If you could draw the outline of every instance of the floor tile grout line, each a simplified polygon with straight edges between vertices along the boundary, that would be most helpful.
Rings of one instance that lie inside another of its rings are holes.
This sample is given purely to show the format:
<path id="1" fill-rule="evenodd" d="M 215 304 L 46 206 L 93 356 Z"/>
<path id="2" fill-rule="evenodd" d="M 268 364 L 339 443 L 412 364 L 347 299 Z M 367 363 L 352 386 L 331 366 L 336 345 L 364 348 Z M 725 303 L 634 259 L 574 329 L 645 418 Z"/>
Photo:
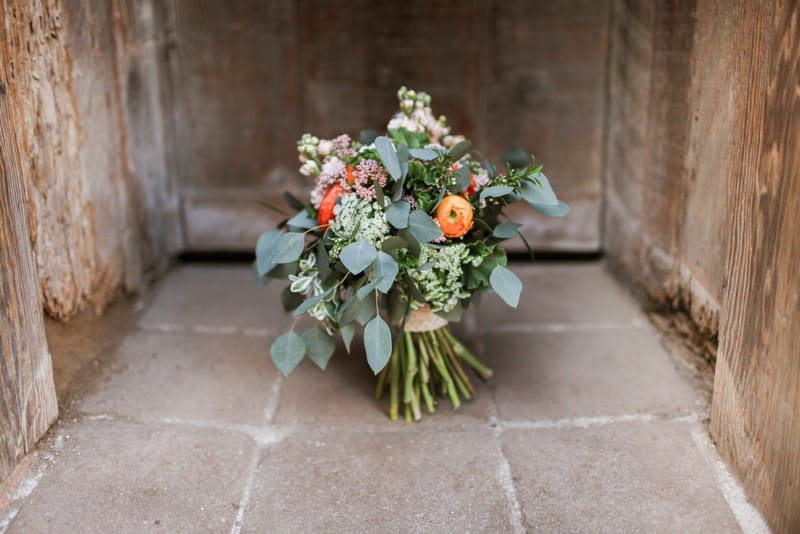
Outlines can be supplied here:
<path id="1" fill-rule="evenodd" d="M 230 530 L 230 534 L 240 534 L 245 518 L 246 509 L 249 504 L 250 500 L 256 472 L 264 454 L 265 446 L 258 442 L 255 446 L 251 461 L 249 465 L 236 516 Z"/>
<path id="2" fill-rule="evenodd" d="M 717 485 L 741 529 L 744 534 L 769 534 L 771 531 L 760 512 L 749 502 L 743 488 L 737 479 L 731 474 L 705 430 L 695 427 L 689 431 L 696 446 L 703 457 L 713 470 Z"/>
<path id="3" fill-rule="evenodd" d="M 523 534 L 527 531 L 524 526 L 521 504 L 519 500 L 511 471 L 510 463 L 503 449 L 502 438 L 503 428 L 497 421 L 498 412 L 493 392 L 489 392 L 490 396 L 489 420 L 493 435 L 500 457 L 500 464 L 498 470 L 498 479 L 504 494 L 508 508 L 509 518 L 513 532 L 516 534 Z"/>
<path id="4" fill-rule="evenodd" d="M 693 412 L 688 414 L 672 416 L 646 412 L 642 413 L 623 414 L 606 416 L 597 416 L 543 420 L 533 420 L 529 421 L 519 420 L 496 420 L 499 427 L 511 430 L 527 430 L 561 428 L 582 428 L 599 427 L 622 423 L 635 422 L 641 423 L 658 422 L 676 422 L 691 423 L 700 419 L 701 414 Z"/>

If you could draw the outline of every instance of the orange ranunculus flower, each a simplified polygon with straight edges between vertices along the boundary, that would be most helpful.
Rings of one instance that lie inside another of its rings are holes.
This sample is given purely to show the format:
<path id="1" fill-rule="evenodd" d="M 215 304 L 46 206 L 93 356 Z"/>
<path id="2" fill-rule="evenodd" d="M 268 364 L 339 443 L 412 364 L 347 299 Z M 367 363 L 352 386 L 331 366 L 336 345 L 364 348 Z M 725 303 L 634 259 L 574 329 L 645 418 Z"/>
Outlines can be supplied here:
<path id="1" fill-rule="evenodd" d="M 437 209 L 436 218 L 445 236 L 449 238 L 455 238 L 460 237 L 467 233 L 473 226 L 473 208 L 469 201 L 458 195 L 448 195 L 443 198 Z"/>
<path id="2" fill-rule="evenodd" d="M 322 229 L 326 229 L 330 222 L 334 217 L 334 208 L 339 197 L 343 192 L 343 186 L 337 183 L 330 187 L 324 196 L 320 204 L 318 212 L 317 220 Z"/>
<path id="3" fill-rule="evenodd" d="M 354 168 L 347 165 L 346 170 L 346 182 L 351 185 L 355 184 Z"/>

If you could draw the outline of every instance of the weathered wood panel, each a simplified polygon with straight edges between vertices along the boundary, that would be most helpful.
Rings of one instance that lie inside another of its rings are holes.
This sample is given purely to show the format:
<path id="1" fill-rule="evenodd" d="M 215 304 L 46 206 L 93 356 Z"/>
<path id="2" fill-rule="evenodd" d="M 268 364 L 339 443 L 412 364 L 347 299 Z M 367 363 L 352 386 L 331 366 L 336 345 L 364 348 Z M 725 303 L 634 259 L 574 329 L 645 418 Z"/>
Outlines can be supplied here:
<path id="1" fill-rule="evenodd" d="M 606 85 L 606 75 L 609 2 L 594 0 L 571 0 L 555 2 L 488 2 L 483 19 L 487 21 L 484 75 L 480 79 L 484 109 L 479 109 L 478 116 L 483 124 L 481 146 L 487 155 L 497 161 L 505 148 L 518 145 L 535 154 L 563 200 L 570 204 L 572 211 L 568 219 L 548 220 L 519 205 L 517 220 L 523 224 L 523 233 L 538 249 L 598 250 L 600 240 L 600 208 Z"/>
<path id="2" fill-rule="evenodd" d="M 712 338 L 716 335 L 723 284 L 725 211 L 724 203 L 712 201 L 724 193 L 726 174 L 725 162 L 731 149 L 722 127 L 734 117 L 729 107 L 721 106 L 732 93 L 729 74 L 730 49 L 716 28 L 712 2 L 632 1 L 616 1 L 612 47 L 605 197 L 605 246 L 611 259 L 637 280 L 656 301 L 687 312 L 703 335 Z"/>
<path id="3" fill-rule="evenodd" d="M 511 144 L 533 149 L 550 170 L 557 188 L 576 211 L 568 220 L 551 221 L 523 211 L 526 233 L 539 249 L 596 250 L 599 245 L 600 192 L 608 1 L 578 1 L 569 3 L 408 1 L 401 4 L 363 0 L 272 2 L 206 0 L 202 2 L 177 1 L 176 18 L 178 57 L 176 75 L 179 170 L 185 202 L 189 250 L 251 249 L 258 235 L 275 221 L 271 213 L 258 207 L 257 199 L 274 196 L 284 187 L 306 195 L 308 183 L 298 174 L 294 142 L 306 130 L 324 137 L 346 132 L 354 135 L 364 128 L 382 129 L 397 107 L 395 91 L 401 84 L 431 93 L 435 112 L 447 115 L 454 129 L 472 138 L 486 154 L 496 157 Z"/>
<path id="4" fill-rule="evenodd" d="M 156 120 L 164 115 L 160 106 L 162 91 L 153 66 L 163 54 L 154 43 L 131 43 L 140 36 L 128 28 L 136 22 L 152 27 L 160 18 L 144 16 L 156 8 L 152 0 L 141 0 L 124 5 L 122 0 L 100 3 L 48 0 L 25 1 L 9 0 L 3 3 L 3 42 L 11 69 L 7 88 L 18 111 L 15 129 L 24 163 L 22 171 L 29 198 L 28 214 L 46 313 L 61 319 L 69 318 L 88 303 L 99 310 L 120 290 L 137 290 L 144 281 L 143 273 L 162 270 L 168 254 L 177 247 L 177 192 L 168 186 L 171 172 L 160 166 L 165 149 L 153 150 L 153 146 L 166 146 Z M 139 60 L 150 69 L 138 71 Z"/>
<path id="5" fill-rule="evenodd" d="M 723 455 L 732 463 L 753 500 L 777 533 L 800 532 L 800 270 L 797 265 L 800 254 L 800 98 L 797 87 L 800 71 L 800 4 L 781 0 L 765 3 L 741 2 L 734 9 L 725 2 L 737 54 L 735 79 L 742 81 L 736 96 L 737 117 L 729 185 L 726 197 L 729 213 L 728 249 L 726 275 L 728 284 L 723 303 L 712 412 L 711 430 Z"/>
<path id="6" fill-rule="evenodd" d="M 53 381 L 50 357 L 45 336 L 36 271 L 25 210 L 26 202 L 22 180 L 21 155 L 18 149 L 14 124 L 16 120 L 7 90 L 11 77 L 8 49 L 3 46 L 0 50 L 0 274 L 0 375 L 0 482 L 9 475 L 19 459 L 30 450 L 56 417 L 58 410 Z"/>

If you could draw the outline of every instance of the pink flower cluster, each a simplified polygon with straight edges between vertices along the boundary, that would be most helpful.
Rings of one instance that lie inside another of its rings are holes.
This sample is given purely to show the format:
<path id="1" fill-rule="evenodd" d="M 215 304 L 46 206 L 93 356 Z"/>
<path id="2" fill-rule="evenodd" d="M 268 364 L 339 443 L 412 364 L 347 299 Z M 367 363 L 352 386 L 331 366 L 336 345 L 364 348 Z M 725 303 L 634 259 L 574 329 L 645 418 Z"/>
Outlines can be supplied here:
<path id="1" fill-rule="evenodd" d="M 352 141 L 349 135 L 344 134 L 335 138 L 331 141 L 332 143 L 331 153 L 341 159 L 356 157 L 356 151 L 352 147 Z"/>
<path id="2" fill-rule="evenodd" d="M 355 168 L 353 174 L 355 180 L 354 187 L 356 193 L 362 198 L 369 201 L 374 200 L 376 196 L 374 184 L 377 183 L 382 187 L 386 186 L 387 176 L 378 162 L 372 159 L 363 159 Z"/>
<path id="3" fill-rule="evenodd" d="M 318 208 L 325 194 L 332 185 L 338 182 L 343 182 L 346 175 L 346 166 L 344 162 L 335 157 L 331 157 L 324 163 L 320 172 L 315 181 L 315 186 L 310 195 L 310 199 L 314 207 Z"/>

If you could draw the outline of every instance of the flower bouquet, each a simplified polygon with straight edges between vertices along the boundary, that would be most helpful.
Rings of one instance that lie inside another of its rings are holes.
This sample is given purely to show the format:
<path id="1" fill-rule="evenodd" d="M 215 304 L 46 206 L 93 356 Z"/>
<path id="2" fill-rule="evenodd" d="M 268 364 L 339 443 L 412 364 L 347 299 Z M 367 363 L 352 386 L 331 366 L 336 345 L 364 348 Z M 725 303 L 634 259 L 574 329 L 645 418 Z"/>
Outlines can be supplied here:
<path id="1" fill-rule="evenodd" d="M 421 419 L 423 408 L 433 413 L 441 397 L 449 398 L 455 408 L 476 394 L 469 372 L 487 380 L 493 373 L 452 334 L 447 323 L 459 321 L 463 311 L 486 291 L 493 291 L 512 308 L 517 306 L 522 289 L 521 281 L 509 268 L 501 242 L 517 236 L 520 225 L 503 219 L 503 208 L 512 201 L 523 200 L 541 214 L 560 217 L 566 215 L 570 208 L 559 201 L 533 158 L 518 150 L 505 153 L 506 169 L 502 173 L 472 149 L 471 142 L 451 133 L 445 118 L 432 115 L 430 95 L 401 88 L 398 92 L 400 111 L 388 122 L 388 136 L 366 131 L 355 141 L 345 134 L 327 141 L 305 133 L 297 143 L 302 174 L 315 179 L 308 205 L 286 192 L 286 201 L 299 212 L 257 240 L 255 268 L 261 284 L 271 279 L 288 279 L 290 283 L 281 294 L 284 307 L 296 317 L 289 331 L 279 336 L 270 347 L 271 359 L 283 375 L 288 375 L 306 357 L 324 370 L 335 350 L 335 336 L 340 336 L 348 352 L 361 324 L 367 362 L 377 377 L 376 398 L 389 394 L 389 416 L 395 420 L 402 414 L 408 421 Z M 300 332 L 296 326 L 303 316 L 313 318 L 312 325 Z"/>

